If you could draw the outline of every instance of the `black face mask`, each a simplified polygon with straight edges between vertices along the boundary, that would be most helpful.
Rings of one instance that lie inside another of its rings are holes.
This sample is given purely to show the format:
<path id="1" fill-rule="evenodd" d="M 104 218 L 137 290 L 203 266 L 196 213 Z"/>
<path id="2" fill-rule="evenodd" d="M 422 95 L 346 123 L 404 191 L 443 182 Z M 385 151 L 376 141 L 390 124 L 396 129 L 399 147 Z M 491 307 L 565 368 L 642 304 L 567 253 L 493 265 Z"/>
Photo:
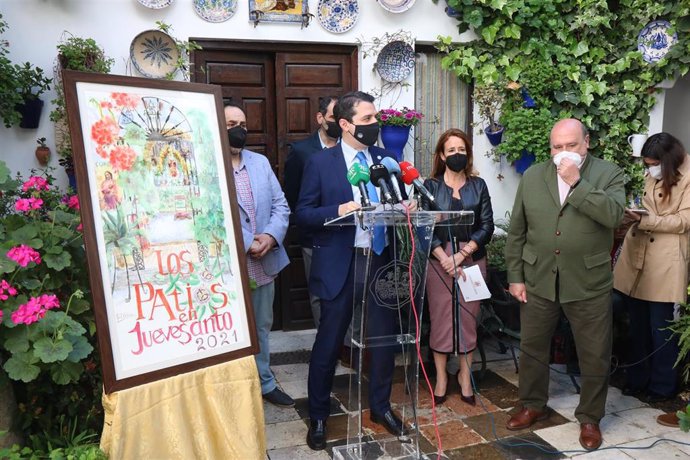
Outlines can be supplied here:
<path id="1" fill-rule="evenodd" d="M 359 142 L 367 146 L 373 146 L 377 142 L 379 134 L 379 127 L 378 122 L 376 122 L 366 125 L 355 125 L 354 138 Z"/>
<path id="2" fill-rule="evenodd" d="M 247 133 L 246 129 L 238 125 L 234 127 L 227 130 L 229 143 L 231 147 L 240 149 L 244 147 L 246 143 Z"/>
<path id="3" fill-rule="evenodd" d="M 446 157 L 446 165 L 451 171 L 458 172 L 463 171 L 467 165 L 468 160 L 467 155 L 459 154 L 454 154 Z"/>
<path id="4" fill-rule="evenodd" d="M 334 121 L 326 121 L 327 125 L 325 132 L 328 137 L 332 139 L 336 139 L 340 137 L 342 132 L 342 130 L 338 123 Z"/>

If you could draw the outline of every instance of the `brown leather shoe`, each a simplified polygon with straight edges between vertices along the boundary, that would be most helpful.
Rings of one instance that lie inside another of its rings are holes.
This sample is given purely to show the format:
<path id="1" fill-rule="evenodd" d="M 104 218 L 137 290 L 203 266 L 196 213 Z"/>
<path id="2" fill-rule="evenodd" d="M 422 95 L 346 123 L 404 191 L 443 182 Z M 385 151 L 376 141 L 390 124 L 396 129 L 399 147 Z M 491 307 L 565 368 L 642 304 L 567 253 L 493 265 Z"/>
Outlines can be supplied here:
<path id="1" fill-rule="evenodd" d="M 602 437 L 600 429 L 598 424 L 592 423 L 582 423 L 579 441 L 582 447 L 589 451 L 596 450 L 601 446 L 602 442 Z"/>
<path id="2" fill-rule="evenodd" d="M 656 420 L 661 425 L 671 427 L 675 427 L 675 428 L 679 427 L 679 419 L 675 412 L 663 414 L 658 416 Z"/>
<path id="3" fill-rule="evenodd" d="M 506 429 L 514 431 L 524 429 L 529 427 L 538 421 L 547 419 L 549 415 L 548 410 L 540 411 L 523 407 L 521 411 L 513 415 L 506 424 Z"/>

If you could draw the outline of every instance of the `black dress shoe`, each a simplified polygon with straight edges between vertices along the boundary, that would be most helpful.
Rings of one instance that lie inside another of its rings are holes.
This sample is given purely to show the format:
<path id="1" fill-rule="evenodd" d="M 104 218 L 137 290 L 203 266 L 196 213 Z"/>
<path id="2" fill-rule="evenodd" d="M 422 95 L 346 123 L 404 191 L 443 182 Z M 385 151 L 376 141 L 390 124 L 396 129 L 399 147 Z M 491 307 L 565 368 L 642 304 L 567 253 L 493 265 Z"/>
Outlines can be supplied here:
<path id="1" fill-rule="evenodd" d="M 313 450 L 322 450 L 326 448 L 326 420 L 310 420 L 310 425 L 306 441 L 308 446 Z"/>
<path id="2" fill-rule="evenodd" d="M 383 414 L 375 414 L 373 411 L 371 414 L 371 418 L 372 422 L 382 425 L 386 428 L 387 431 L 395 436 L 401 436 L 406 434 L 402 421 L 394 414 L 392 410 L 389 410 Z"/>
<path id="3" fill-rule="evenodd" d="M 638 397 L 642 395 L 644 391 L 644 389 L 632 387 L 630 386 L 625 386 L 622 390 L 622 395 L 627 396 L 629 396 Z"/>
<path id="4" fill-rule="evenodd" d="M 435 394 L 433 394 L 433 399 L 435 407 L 436 406 L 443 404 L 446 401 L 447 397 L 446 395 L 439 396 Z"/>
<path id="5" fill-rule="evenodd" d="M 648 391 L 646 395 L 643 398 L 644 401 L 648 403 L 658 403 L 662 402 L 669 401 L 675 398 L 675 395 L 663 395 L 652 391 Z"/>
<path id="6" fill-rule="evenodd" d="M 474 394 L 473 394 L 470 396 L 464 396 L 461 391 L 461 395 L 460 396 L 462 401 L 472 406 L 476 406 L 476 399 Z"/>

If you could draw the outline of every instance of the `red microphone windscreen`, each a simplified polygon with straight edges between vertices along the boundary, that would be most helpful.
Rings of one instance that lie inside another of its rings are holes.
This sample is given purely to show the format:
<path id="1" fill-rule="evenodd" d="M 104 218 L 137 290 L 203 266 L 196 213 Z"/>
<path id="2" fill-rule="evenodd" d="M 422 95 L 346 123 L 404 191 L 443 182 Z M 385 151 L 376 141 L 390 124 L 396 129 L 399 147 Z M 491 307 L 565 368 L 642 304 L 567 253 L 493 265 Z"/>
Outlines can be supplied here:
<path id="1" fill-rule="evenodd" d="M 406 161 L 400 162 L 401 173 L 402 179 L 405 184 L 410 185 L 412 184 L 414 180 L 419 178 L 419 173 L 412 164 Z"/>

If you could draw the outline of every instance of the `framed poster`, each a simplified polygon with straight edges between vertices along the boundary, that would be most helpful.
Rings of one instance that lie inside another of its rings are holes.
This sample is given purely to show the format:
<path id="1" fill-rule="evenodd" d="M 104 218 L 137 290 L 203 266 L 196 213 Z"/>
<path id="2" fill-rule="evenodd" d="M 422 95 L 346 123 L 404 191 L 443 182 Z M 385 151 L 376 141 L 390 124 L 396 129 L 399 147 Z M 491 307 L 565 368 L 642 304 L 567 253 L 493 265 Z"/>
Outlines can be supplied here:
<path id="1" fill-rule="evenodd" d="M 86 248 L 106 393 L 119 390 L 256 353 L 258 349 L 235 190 L 228 151 L 220 87 L 208 85 L 65 71 L 63 77 Z"/>
<path id="2" fill-rule="evenodd" d="M 308 8 L 308 0 L 248 0 L 249 6 L 249 20 L 254 22 L 255 27 L 259 22 L 271 22 L 286 23 L 295 22 L 300 23 L 304 26 L 308 26 L 309 19 Z"/>

